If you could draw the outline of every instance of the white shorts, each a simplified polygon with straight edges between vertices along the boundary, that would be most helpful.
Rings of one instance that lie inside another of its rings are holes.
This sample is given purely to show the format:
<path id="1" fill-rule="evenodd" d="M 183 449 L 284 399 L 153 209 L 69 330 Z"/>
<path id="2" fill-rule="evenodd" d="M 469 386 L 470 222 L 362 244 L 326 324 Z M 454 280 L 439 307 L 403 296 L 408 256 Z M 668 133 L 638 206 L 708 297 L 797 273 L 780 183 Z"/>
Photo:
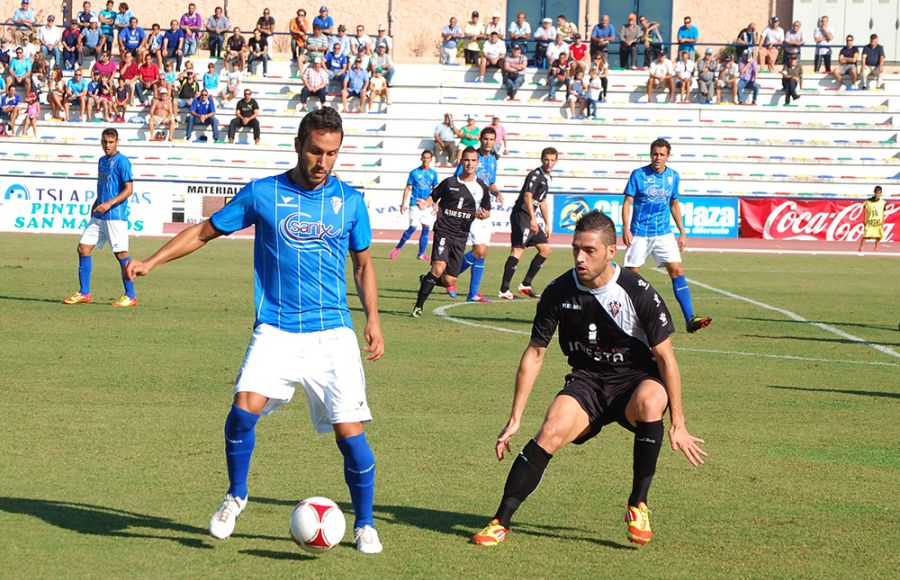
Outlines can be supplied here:
<path id="1" fill-rule="evenodd" d="M 467 243 L 474 245 L 489 245 L 490 243 L 492 232 L 492 222 L 490 218 L 486 219 L 475 219 L 471 225 Z"/>
<path id="2" fill-rule="evenodd" d="M 343 327 L 310 333 L 294 333 L 281 330 L 266 324 L 260 324 L 254 331 L 236 382 L 235 392 L 252 392 L 261 394 L 269 399 L 262 413 L 270 414 L 291 400 L 298 385 L 306 391 L 312 424 L 319 433 L 331 432 L 333 424 L 371 421 L 372 417 L 367 403 L 365 381 L 357 338 L 352 328 Z"/>
<path id="3" fill-rule="evenodd" d="M 431 228 L 434 225 L 436 217 L 433 211 L 433 207 L 428 207 L 424 209 L 420 209 L 417 205 L 413 205 L 408 208 L 409 222 L 410 227 L 417 227 L 420 225 Z"/>
<path id="4" fill-rule="evenodd" d="M 128 225 L 126 220 L 102 220 L 95 217 L 92 217 L 85 229 L 80 240 L 81 244 L 102 248 L 107 242 L 111 245 L 111 249 L 114 253 L 123 252 L 127 252 L 129 248 Z"/>
<path id="5" fill-rule="evenodd" d="M 631 245 L 626 251 L 623 266 L 628 267 L 641 267 L 645 262 L 648 256 L 652 254 L 655 260 L 655 265 L 658 267 L 664 264 L 681 263 L 681 257 L 677 242 L 674 234 L 670 233 L 666 235 L 653 237 L 633 236 Z"/>

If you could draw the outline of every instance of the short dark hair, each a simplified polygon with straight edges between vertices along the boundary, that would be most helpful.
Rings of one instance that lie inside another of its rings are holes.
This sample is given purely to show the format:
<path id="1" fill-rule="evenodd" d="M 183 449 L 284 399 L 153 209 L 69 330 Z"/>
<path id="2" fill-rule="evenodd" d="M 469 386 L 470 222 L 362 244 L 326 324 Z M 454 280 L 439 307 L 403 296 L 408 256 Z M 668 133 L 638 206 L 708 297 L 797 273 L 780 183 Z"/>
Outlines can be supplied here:
<path id="1" fill-rule="evenodd" d="M 305 144 L 306 139 L 313 131 L 336 132 L 340 133 L 342 142 L 344 134 L 341 115 L 334 109 L 329 107 L 324 107 L 308 114 L 304 117 L 300 124 L 297 137 L 301 144 Z"/>
<path id="2" fill-rule="evenodd" d="M 484 137 L 484 136 L 489 134 L 494 136 L 495 138 L 496 136 L 496 130 L 489 126 L 483 129 L 480 134 L 480 137 Z"/>
<path id="3" fill-rule="evenodd" d="M 651 154 L 654 149 L 658 148 L 663 147 L 667 150 L 667 154 L 671 152 L 671 146 L 669 142 L 665 139 L 661 138 L 658 138 L 652 142 L 650 148 Z"/>
<path id="4" fill-rule="evenodd" d="M 616 232 L 615 225 L 611 218 L 597 208 L 582 215 L 577 221 L 575 227 L 575 233 L 582 232 L 596 231 L 600 233 L 602 242 L 606 246 L 610 246 L 616 244 Z"/>
<path id="5" fill-rule="evenodd" d="M 542 159 L 544 155 L 553 155 L 558 157 L 558 150 L 553 147 L 547 147 L 543 149 L 541 153 L 541 154 Z"/>
<path id="6" fill-rule="evenodd" d="M 119 139 L 119 135 L 117 130 L 114 128 L 107 128 L 102 132 L 102 136 L 103 138 L 108 137 L 113 137 L 117 140 Z"/>
<path id="7" fill-rule="evenodd" d="M 467 146 L 463 151 L 460 157 L 460 159 L 467 154 L 471 153 L 475 153 L 477 157 L 478 153 L 478 152 L 476 148 L 472 146 Z"/>
<path id="8" fill-rule="evenodd" d="M 434 155 L 432 151 L 428 149 L 423 149 L 421 154 L 419 155 L 423 155 L 427 154 L 433 156 Z"/>
<path id="9" fill-rule="evenodd" d="M 874 191 L 874 192 L 878 192 L 878 193 L 882 192 L 882 187 L 880 186 L 875 186 Z"/>

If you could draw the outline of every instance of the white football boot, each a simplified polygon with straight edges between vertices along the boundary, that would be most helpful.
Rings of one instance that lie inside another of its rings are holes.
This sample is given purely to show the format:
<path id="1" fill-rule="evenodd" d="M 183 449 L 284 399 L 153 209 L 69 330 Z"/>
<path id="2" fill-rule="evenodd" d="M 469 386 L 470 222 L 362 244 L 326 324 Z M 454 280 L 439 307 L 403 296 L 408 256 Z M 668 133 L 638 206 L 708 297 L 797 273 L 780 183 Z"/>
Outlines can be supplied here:
<path id="1" fill-rule="evenodd" d="M 363 553 L 372 554 L 376 554 L 382 552 L 383 548 L 378 536 L 376 529 L 371 526 L 367 525 L 354 530 L 354 534 L 357 546 L 357 550 Z"/>
<path id="2" fill-rule="evenodd" d="M 236 520 L 245 508 L 247 504 L 247 499 L 239 499 L 227 493 L 220 506 L 213 515 L 209 524 L 209 530 L 211 535 L 218 539 L 226 539 L 233 533 L 236 524 Z"/>

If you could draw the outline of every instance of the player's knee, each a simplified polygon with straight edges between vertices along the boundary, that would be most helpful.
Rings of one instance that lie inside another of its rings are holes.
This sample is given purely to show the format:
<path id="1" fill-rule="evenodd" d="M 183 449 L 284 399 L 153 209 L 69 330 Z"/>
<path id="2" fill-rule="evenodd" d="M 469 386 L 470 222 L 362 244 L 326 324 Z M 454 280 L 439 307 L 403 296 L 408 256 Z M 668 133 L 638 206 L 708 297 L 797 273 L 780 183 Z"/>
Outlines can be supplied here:
<path id="1" fill-rule="evenodd" d="M 546 258 L 551 254 L 551 250 L 549 246 L 550 245 L 540 245 L 542 246 L 538 246 L 538 253 L 541 257 Z"/>
<path id="2" fill-rule="evenodd" d="M 538 444 L 542 448 L 548 453 L 552 454 L 556 452 L 563 444 L 567 434 L 555 423 L 551 421 L 543 424 L 535 439 Z"/>
<path id="3" fill-rule="evenodd" d="M 665 265 L 670 277 L 675 278 L 684 275 L 684 271 L 682 263 L 671 263 Z"/>
<path id="4" fill-rule="evenodd" d="M 77 248 L 77 252 L 79 256 L 90 256 L 93 250 L 93 246 L 82 244 L 78 244 Z"/>
<path id="5" fill-rule="evenodd" d="M 635 419 L 642 422 L 653 421 L 661 419 L 668 403 L 668 399 L 662 386 L 658 388 L 648 389 L 642 389 L 636 393 L 633 406 Z"/>
<path id="6" fill-rule="evenodd" d="M 478 245 L 473 248 L 473 254 L 477 259 L 481 259 L 486 257 L 488 252 L 486 245 Z"/>

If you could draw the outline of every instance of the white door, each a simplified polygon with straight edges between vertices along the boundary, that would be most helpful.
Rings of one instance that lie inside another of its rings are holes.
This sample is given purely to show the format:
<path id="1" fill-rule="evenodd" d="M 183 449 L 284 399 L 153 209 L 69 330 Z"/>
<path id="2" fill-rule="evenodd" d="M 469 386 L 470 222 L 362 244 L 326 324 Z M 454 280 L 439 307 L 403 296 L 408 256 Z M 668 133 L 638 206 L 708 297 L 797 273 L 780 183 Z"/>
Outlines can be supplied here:
<path id="1" fill-rule="evenodd" d="M 896 60 L 897 28 L 896 27 L 898 15 L 898 4 L 897 0 L 872 0 L 872 18 L 873 26 L 869 34 L 873 33 L 878 35 L 880 44 L 884 46 L 886 61 L 891 61 Z M 867 34 L 864 40 L 867 44 L 869 39 Z"/>

